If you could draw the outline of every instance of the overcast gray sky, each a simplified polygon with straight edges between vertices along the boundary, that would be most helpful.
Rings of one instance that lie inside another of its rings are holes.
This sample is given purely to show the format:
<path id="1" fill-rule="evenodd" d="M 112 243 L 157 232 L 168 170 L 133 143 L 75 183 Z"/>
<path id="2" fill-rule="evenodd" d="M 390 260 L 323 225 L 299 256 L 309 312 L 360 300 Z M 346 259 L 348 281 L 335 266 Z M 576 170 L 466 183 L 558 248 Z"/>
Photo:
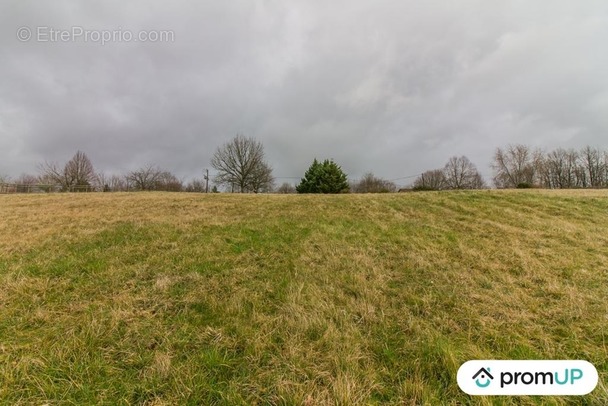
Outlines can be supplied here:
<path id="1" fill-rule="evenodd" d="M 36 173 L 36 165 L 45 161 L 66 162 L 78 149 L 87 153 L 98 171 L 121 173 L 148 164 L 156 164 L 186 179 L 201 176 L 216 148 L 240 132 L 263 142 L 267 157 L 277 177 L 301 177 L 314 158 L 333 158 L 354 179 L 369 171 L 390 180 L 443 166 L 450 156 L 465 154 L 488 179 L 493 149 L 517 142 L 545 148 L 595 146 L 608 149 L 608 1 L 526 1 L 320 0 L 131 1 L 3 0 L 0 6 L 0 174 Z"/>

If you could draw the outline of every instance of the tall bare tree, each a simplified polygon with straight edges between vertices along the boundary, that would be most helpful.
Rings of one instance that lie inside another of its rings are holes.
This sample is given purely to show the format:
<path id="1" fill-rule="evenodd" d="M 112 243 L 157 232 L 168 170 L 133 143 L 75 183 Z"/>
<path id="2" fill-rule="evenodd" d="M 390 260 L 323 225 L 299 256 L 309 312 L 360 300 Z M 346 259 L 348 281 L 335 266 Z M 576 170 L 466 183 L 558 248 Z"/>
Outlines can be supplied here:
<path id="1" fill-rule="evenodd" d="M 532 151 L 530 147 L 520 144 L 515 145 L 508 145 L 505 149 L 497 148 L 491 165 L 495 173 L 494 180 L 496 187 L 501 188 L 513 188 L 524 185 L 532 186 L 535 182 L 537 163 L 540 156 L 540 151 Z"/>
<path id="2" fill-rule="evenodd" d="M 480 173 L 477 170 L 474 164 L 465 156 L 458 157 L 454 156 L 447 162 L 443 170 L 445 178 L 446 186 L 449 189 L 479 189 L 484 187 L 484 183 Z"/>
<path id="3" fill-rule="evenodd" d="M 585 171 L 588 182 L 588 187 L 599 188 L 605 185 L 606 171 L 607 172 L 606 163 L 602 158 L 602 154 L 600 150 L 596 148 L 592 148 L 587 146 L 581 150 L 580 155 L 581 164 Z"/>
<path id="4" fill-rule="evenodd" d="M 274 181 L 272 174 L 272 168 L 264 161 L 264 153 L 262 144 L 253 138 L 247 138 L 241 135 L 238 135 L 230 141 L 217 149 L 211 161 L 212 166 L 218 173 L 215 179 L 216 183 L 235 188 L 242 193 L 247 192 L 255 192 L 266 191 L 272 188 Z"/>
<path id="5" fill-rule="evenodd" d="M 577 176 L 582 176 L 577 170 L 578 162 L 578 152 L 574 150 L 566 150 L 562 148 L 558 148 L 546 154 L 543 160 L 542 166 L 544 186 L 550 188 L 570 188 L 582 186 Z"/>
<path id="6" fill-rule="evenodd" d="M 42 176 L 46 180 L 61 186 L 64 191 L 84 190 L 90 187 L 95 179 L 95 172 L 92 163 L 86 154 L 81 151 L 77 151 L 70 161 L 67 162 L 63 168 L 53 163 L 46 163 L 41 166 Z"/>

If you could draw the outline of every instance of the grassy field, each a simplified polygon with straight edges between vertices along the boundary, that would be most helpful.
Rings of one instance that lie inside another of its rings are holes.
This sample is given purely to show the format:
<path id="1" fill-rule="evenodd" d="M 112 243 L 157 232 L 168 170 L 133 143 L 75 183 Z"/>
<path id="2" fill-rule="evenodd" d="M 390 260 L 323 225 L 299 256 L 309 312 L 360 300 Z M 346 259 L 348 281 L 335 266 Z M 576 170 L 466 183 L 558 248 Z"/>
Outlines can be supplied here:
<path id="1" fill-rule="evenodd" d="M 479 191 L 376 195 L 309 196 L 145 193 L 24 195 L 0 196 L 0 404 L 202 404 L 352 405 L 363 404 L 608 404 L 608 191 Z M 538 398 L 473 398 L 461 392 L 456 383 L 457 368 L 469 359 L 588 359 L 601 375 L 597 389 L 586 397 Z"/>

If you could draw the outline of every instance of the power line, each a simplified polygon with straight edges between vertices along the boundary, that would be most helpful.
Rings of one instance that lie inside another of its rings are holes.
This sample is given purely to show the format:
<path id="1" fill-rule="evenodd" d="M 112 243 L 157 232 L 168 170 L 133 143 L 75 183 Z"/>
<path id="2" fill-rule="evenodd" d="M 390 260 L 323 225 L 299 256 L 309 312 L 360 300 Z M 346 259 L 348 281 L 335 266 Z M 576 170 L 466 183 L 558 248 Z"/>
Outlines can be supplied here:
<path id="1" fill-rule="evenodd" d="M 391 179 L 388 180 L 390 181 L 395 181 L 405 179 L 415 178 L 416 177 L 421 176 L 421 174 L 418 174 L 414 175 L 410 175 L 397 178 Z"/>

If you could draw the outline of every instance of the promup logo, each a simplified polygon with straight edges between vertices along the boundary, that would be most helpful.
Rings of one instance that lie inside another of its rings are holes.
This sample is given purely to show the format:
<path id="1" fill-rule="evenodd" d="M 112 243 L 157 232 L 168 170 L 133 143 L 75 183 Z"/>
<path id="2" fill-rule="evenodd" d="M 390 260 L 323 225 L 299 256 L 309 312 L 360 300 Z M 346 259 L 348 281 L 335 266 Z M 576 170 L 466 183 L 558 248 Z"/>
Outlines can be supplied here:
<path id="1" fill-rule="evenodd" d="M 482 360 L 478 361 L 468 361 L 461 366 L 458 372 L 457 379 L 459 387 L 466 393 L 472 395 L 585 395 L 594 390 L 598 381 L 597 371 L 593 365 L 586 361 L 537 361 L 531 360 L 523 361 L 509 360 L 505 361 L 493 360 Z"/>
<path id="2" fill-rule="evenodd" d="M 471 378 L 475 380 L 475 384 L 480 388 L 484 388 L 488 387 L 494 378 L 491 374 L 490 372 L 490 368 L 482 368 L 478 370 L 478 372 Z"/>

